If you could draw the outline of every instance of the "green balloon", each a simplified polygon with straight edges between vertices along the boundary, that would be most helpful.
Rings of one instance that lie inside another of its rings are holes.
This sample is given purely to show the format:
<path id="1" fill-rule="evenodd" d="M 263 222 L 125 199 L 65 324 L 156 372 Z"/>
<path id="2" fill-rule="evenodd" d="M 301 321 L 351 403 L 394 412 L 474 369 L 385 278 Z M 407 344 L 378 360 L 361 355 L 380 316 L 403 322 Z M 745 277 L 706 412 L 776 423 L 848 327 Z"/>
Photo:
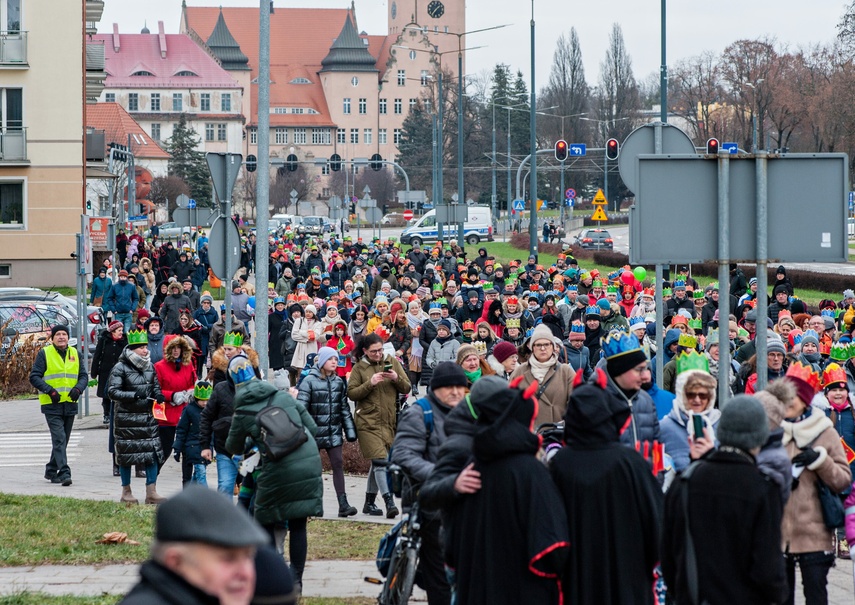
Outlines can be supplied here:
<path id="1" fill-rule="evenodd" d="M 635 277 L 639 282 L 643 281 L 646 277 L 647 273 L 645 268 L 641 266 L 634 268 L 633 273 Z"/>

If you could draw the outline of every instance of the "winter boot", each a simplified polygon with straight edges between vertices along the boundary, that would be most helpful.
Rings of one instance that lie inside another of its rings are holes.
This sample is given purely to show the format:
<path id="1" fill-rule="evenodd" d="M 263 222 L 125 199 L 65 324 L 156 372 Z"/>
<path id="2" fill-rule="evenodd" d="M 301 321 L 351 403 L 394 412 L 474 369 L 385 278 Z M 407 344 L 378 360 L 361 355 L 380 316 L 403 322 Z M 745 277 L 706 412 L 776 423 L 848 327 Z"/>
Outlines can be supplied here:
<path id="1" fill-rule="evenodd" d="M 390 493 L 382 495 L 384 500 L 386 508 L 386 518 L 392 519 L 398 516 L 399 510 L 395 504 L 393 495 Z"/>
<path id="2" fill-rule="evenodd" d="M 159 495 L 156 491 L 156 483 L 152 483 L 150 484 L 146 484 L 146 494 L 145 503 L 148 504 L 158 505 L 166 501 L 166 498 Z"/>
<path id="3" fill-rule="evenodd" d="M 139 504 L 139 501 L 133 496 L 130 485 L 122 486 L 122 495 L 119 502 L 129 505 L 134 505 Z"/>
<path id="4" fill-rule="evenodd" d="M 345 517 L 352 516 L 357 514 L 357 509 L 348 503 L 346 494 L 343 493 L 336 496 L 339 504 L 338 517 Z"/>
<path id="5" fill-rule="evenodd" d="M 367 514 L 373 516 L 380 516 L 383 514 L 381 509 L 376 506 L 375 503 L 376 494 L 372 493 L 366 493 L 365 503 L 362 510 L 363 514 Z"/>

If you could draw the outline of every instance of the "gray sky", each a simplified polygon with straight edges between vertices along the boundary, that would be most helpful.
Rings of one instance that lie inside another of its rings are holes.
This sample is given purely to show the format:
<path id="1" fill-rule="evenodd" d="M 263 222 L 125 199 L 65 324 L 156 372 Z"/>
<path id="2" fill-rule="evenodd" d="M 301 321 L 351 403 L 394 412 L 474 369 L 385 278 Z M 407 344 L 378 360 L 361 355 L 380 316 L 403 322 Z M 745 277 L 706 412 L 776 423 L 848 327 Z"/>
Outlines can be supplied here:
<path id="1" fill-rule="evenodd" d="M 667 10 L 668 33 L 667 40 L 668 65 L 672 65 L 680 59 L 697 55 L 706 50 L 719 52 L 735 40 L 769 36 L 793 49 L 832 41 L 836 33 L 836 26 L 848 2 L 844 0 L 820 0 L 815 4 L 792 0 L 744 0 L 740 2 L 701 2 L 690 0 L 670 0 Z M 556 40 L 574 26 L 579 35 L 588 84 L 595 85 L 599 78 L 599 66 L 604 56 L 612 23 L 620 23 L 638 81 L 660 70 L 660 2 L 656 0 L 609 0 L 605 2 L 572 2 L 568 0 L 536 0 L 537 45 L 536 87 L 540 90 L 547 82 Z M 471 30 L 506 24 L 511 26 L 500 30 L 470 36 L 469 46 L 486 45 L 467 54 L 468 73 L 489 72 L 496 63 L 508 63 L 513 70 L 521 69 L 528 80 L 530 60 L 530 3 L 523 0 L 467 0 L 467 29 Z M 157 21 L 163 20 L 167 33 L 178 33 L 181 0 L 107 0 L 99 31 L 105 33 L 112 32 L 112 23 L 118 23 L 121 33 L 138 33 L 146 19 L 150 30 L 157 32 Z M 371 34 L 385 34 L 387 22 L 387 0 L 356 0 L 356 12 L 360 28 Z M 347 8 L 352 0 L 275 0 L 274 7 L 296 7 Z M 259 0 L 186 0 L 190 6 L 259 6 Z"/>

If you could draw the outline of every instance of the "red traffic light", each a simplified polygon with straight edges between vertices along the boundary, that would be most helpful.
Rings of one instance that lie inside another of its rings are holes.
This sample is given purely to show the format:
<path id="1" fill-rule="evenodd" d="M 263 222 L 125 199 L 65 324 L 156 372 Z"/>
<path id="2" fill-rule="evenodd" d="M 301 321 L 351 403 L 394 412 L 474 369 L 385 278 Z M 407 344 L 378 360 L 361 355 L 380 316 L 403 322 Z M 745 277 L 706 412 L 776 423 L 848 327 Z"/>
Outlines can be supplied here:
<path id="1" fill-rule="evenodd" d="M 619 144 L 617 140 L 611 137 L 606 143 L 606 157 L 611 160 L 617 160 L 619 153 Z"/>
<path id="2" fill-rule="evenodd" d="M 555 144 L 554 150 L 555 156 L 557 161 L 563 162 L 567 160 L 568 156 L 568 146 L 565 140 L 558 140 Z"/>
<path id="3" fill-rule="evenodd" d="M 715 138 L 711 138 L 707 140 L 706 146 L 707 154 L 712 155 L 717 155 L 719 152 L 719 141 Z"/>

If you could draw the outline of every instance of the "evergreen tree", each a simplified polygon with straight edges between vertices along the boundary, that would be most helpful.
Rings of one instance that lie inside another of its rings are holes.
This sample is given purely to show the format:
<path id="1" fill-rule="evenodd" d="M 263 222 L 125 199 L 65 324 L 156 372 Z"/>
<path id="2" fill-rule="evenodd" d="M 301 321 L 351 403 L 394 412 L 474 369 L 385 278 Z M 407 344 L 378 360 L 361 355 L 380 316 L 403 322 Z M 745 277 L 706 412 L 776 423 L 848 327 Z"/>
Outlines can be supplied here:
<path id="1" fill-rule="evenodd" d="M 201 139 L 188 125 L 186 114 L 182 113 L 179 117 L 179 122 L 174 128 L 172 137 L 166 142 L 166 150 L 171 156 L 168 165 L 168 172 L 170 176 L 176 176 L 182 179 L 187 185 L 190 191 L 190 196 L 197 201 L 198 206 L 211 207 L 212 191 L 210 178 L 204 153 L 198 150 Z"/>
<path id="2" fill-rule="evenodd" d="M 410 186 L 412 190 L 426 190 L 431 197 L 432 188 L 433 144 L 433 133 L 432 114 L 426 111 L 423 99 L 412 108 L 403 122 L 400 142 L 398 149 L 397 163 L 404 167 L 410 179 Z"/>

